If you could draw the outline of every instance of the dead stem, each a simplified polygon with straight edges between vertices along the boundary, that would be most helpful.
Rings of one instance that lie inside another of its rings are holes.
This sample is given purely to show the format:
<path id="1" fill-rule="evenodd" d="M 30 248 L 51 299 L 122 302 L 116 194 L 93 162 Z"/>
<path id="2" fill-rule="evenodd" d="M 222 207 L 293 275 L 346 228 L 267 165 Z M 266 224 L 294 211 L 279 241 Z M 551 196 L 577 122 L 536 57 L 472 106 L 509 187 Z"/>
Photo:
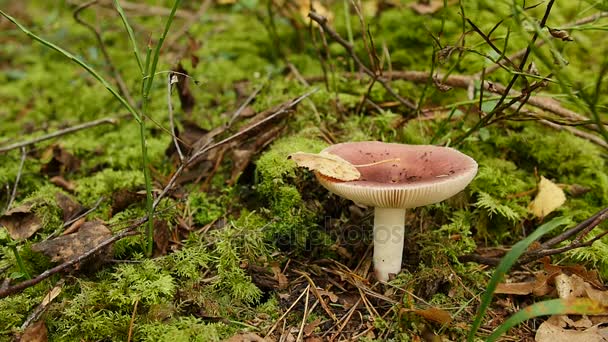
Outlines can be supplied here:
<path id="1" fill-rule="evenodd" d="M 111 73 L 114 77 L 114 79 L 121 93 L 132 107 L 135 107 L 135 103 L 118 69 L 115 67 L 103 41 L 102 34 L 100 30 L 92 25 L 84 21 L 80 16 L 81 12 L 91 6 L 98 3 L 99 0 L 92 0 L 78 6 L 73 13 L 73 17 L 75 21 L 87 28 L 93 33 L 96 39 L 98 47 L 99 47 Z"/>
<path id="2" fill-rule="evenodd" d="M 390 85 L 388 79 L 380 77 L 366 66 L 356 54 L 354 51 L 353 46 L 347 41 L 342 38 L 339 34 L 329 27 L 326 18 L 314 12 L 309 12 L 308 16 L 320 25 L 326 33 L 343 47 L 364 73 L 373 78 L 377 77 L 377 81 L 394 97 L 402 104 L 406 107 L 412 110 L 414 110 L 418 107 L 410 101 L 400 96 Z"/>
<path id="3" fill-rule="evenodd" d="M 14 149 L 20 148 L 38 143 L 47 140 L 55 138 L 75 132 L 81 130 L 105 124 L 115 124 L 119 121 L 117 118 L 105 118 L 96 120 L 63 129 L 29 140 L 1 147 L 0 148 L 0 154 Z"/>

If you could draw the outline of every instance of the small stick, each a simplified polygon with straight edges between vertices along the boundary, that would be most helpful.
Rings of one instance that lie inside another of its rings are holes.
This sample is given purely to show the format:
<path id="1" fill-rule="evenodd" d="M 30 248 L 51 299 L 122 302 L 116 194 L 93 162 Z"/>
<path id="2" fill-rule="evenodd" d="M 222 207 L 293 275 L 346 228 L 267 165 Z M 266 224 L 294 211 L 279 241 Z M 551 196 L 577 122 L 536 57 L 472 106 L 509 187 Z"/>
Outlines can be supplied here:
<path id="1" fill-rule="evenodd" d="M 418 107 L 410 101 L 400 96 L 389 84 L 387 79 L 383 77 L 380 77 L 366 66 L 355 53 L 352 45 L 341 37 L 338 33 L 328 26 L 327 19 L 324 17 L 314 12 L 309 12 L 308 16 L 322 27 L 324 31 L 328 33 L 332 38 L 342 46 L 361 69 L 366 74 L 373 78 L 377 78 L 377 81 L 394 97 L 403 105 L 410 109 L 414 110 Z"/>
<path id="2" fill-rule="evenodd" d="M 0 299 L 8 296 L 12 294 L 20 292 L 29 287 L 37 284 L 57 273 L 62 271 L 83 261 L 104 248 L 119 240 L 128 236 L 139 234 L 139 232 L 132 231 L 148 220 L 148 216 L 146 216 L 136 221 L 136 222 L 119 233 L 103 241 L 90 250 L 73 259 L 67 261 L 63 263 L 45 271 L 34 278 L 21 282 L 13 286 L 0 289 Z"/>
<path id="3" fill-rule="evenodd" d="M 401 159 L 399 158 L 393 158 L 391 159 L 381 160 L 381 161 L 365 164 L 352 165 L 355 167 L 358 168 L 368 167 L 377 165 L 385 163 L 394 162 L 400 162 Z"/>
<path id="4" fill-rule="evenodd" d="M 296 342 L 298 342 L 302 341 L 303 334 L 306 321 L 307 318 L 309 314 L 309 309 L 308 305 L 310 292 L 311 285 L 310 284 L 307 288 L 305 302 L 305 306 L 303 316 L 298 335 L 296 338 Z"/>
<path id="5" fill-rule="evenodd" d="M 295 306 L 310 289 L 310 285 L 308 285 L 305 289 L 286 311 L 275 323 L 266 335 L 265 338 L 268 338 L 277 327 L 278 325 L 286 316 Z"/>
<path id="6" fill-rule="evenodd" d="M 167 89 L 167 102 L 171 133 L 173 142 L 180 158 L 180 162 L 183 162 L 184 156 L 179 145 L 177 138 L 175 127 L 174 117 L 173 112 L 173 108 L 171 98 L 172 82 L 173 74 L 168 72 Z M 183 80 L 186 82 L 186 79 Z"/>
<path id="7" fill-rule="evenodd" d="M 182 163 L 174 173 L 168 183 L 163 189 L 153 204 L 154 209 L 160 202 L 160 201 L 164 196 L 173 186 L 179 176 L 188 165 L 209 151 L 233 140 L 240 136 L 245 134 L 274 119 L 278 116 L 288 111 L 304 99 L 317 91 L 316 88 L 308 92 L 293 100 L 284 106 L 274 113 L 254 124 L 214 144 L 209 143 L 205 145 L 200 149 L 189 157 L 186 162 Z"/>
<path id="8" fill-rule="evenodd" d="M 102 195 L 94 204 L 91 208 L 75 217 L 69 220 L 63 224 L 64 228 L 70 225 L 74 222 L 84 217 L 98 208 L 105 198 Z"/>
<path id="9" fill-rule="evenodd" d="M 21 148 L 21 158 L 16 177 L 14 186 L 13 187 L 5 212 L 9 210 L 12 204 L 12 203 L 15 199 L 18 186 L 21 176 L 23 168 L 27 153 L 26 154 L 26 149 L 23 145 Z"/>
<path id="10" fill-rule="evenodd" d="M 78 6 L 74 12 L 73 11 L 73 16 L 76 21 L 90 30 L 94 34 L 97 41 L 98 45 L 107 64 L 111 72 L 114 76 L 116 82 L 121 92 L 132 107 L 135 107 L 135 103 L 132 98 L 128 89 L 120 73 L 116 67 L 115 67 L 103 41 L 102 35 L 99 29 L 81 19 L 80 14 L 83 10 L 97 3 L 100 0 L 92 0 Z"/>
<path id="11" fill-rule="evenodd" d="M 101 119 L 88 122 L 57 131 L 26 141 L 21 142 L 6 146 L 0 147 L 0 153 L 2 153 L 15 149 L 35 144 L 40 142 L 58 137 L 75 132 L 81 130 L 105 124 L 116 124 L 119 120 L 116 118 L 105 118 Z"/>
<path id="12" fill-rule="evenodd" d="M 134 306 L 133 313 L 132 311 L 132 316 L 130 322 L 128 333 L 128 338 L 127 342 L 129 342 L 131 341 L 134 324 L 138 302 L 140 301 L 136 300 Z"/>
<path id="13" fill-rule="evenodd" d="M 40 317 L 46 310 L 51 302 L 61 293 L 63 285 L 65 280 L 63 278 L 58 281 L 55 285 L 47 294 L 42 301 L 36 308 L 27 318 L 21 326 L 21 330 L 25 330 L 31 323 L 37 321 Z"/>

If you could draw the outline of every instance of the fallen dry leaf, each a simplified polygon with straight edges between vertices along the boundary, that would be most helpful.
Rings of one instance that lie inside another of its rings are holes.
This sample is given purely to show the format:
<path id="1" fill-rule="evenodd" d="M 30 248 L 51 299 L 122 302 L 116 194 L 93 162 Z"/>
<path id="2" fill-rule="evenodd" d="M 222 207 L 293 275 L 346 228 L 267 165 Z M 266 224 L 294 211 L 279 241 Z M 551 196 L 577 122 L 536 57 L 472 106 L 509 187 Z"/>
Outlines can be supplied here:
<path id="1" fill-rule="evenodd" d="M 75 200 L 69 196 L 64 194 L 61 192 L 57 192 L 55 196 L 56 202 L 58 206 L 62 209 L 63 215 L 63 222 L 66 222 L 75 217 L 84 210 L 84 207 Z"/>
<path id="2" fill-rule="evenodd" d="M 54 145 L 43 152 L 41 160 L 49 160 L 41 166 L 41 173 L 51 177 L 54 176 L 62 175 L 76 171 L 80 169 L 81 163 L 80 159 L 79 159 L 59 145 Z"/>
<path id="3" fill-rule="evenodd" d="M 44 320 L 40 320 L 28 326 L 20 337 L 19 341 L 26 342 L 44 342 L 48 341 L 48 333 L 46 325 Z"/>
<path id="4" fill-rule="evenodd" d="M 22 204 L 8 211 L 0 217 L 0 225 L 6 227 L 7 230 L 12 239 L 19 240 L 27 239 L 42 227 L 41 221 L 35 214 L 32 209 L 34 208 L 35 204 L 32 202 L 28 203 Z"/>
<path id="5" fill-rule="evenodd" d="M 593 326 L 585 330 L 579 331 L 581 330 L 567 329 L 553 324 L 549 321 L 545 321 L 538 327 L 535 337 L 535 341 L 540 342 L 570 342 L 574 341 L 579 342 L 591 342 L 608 341 L 608 328 L 600 328 L 597 326 Z"/>
<path id="6" fill-rule="evenodd" d="M 316 154 L 301 152 L 296 152 L 289 155 L 288 158 L 293 160 L 300 167 L 305 167 L 312 171 L 316 171 L 325 176 L 344 181 L 351 181 L 359 179 L 361 175 L 355 166 L 342 158 L 333 154 L 325 153 Z"/>
<path id="7" fill-rule="evenodd" d="M 154 256 L 156 257 L 161 256 L 167 254 L 167 248 L 169 247 L 170 233 L 170 229 L 168 224 L 165 220 L 155 219 L 153 224 L 154 228 L 153 241 L 154 239 Z"/>
<path id="8" fill-rule="evenodd" d="M 537 217 L 542 218 L 563 205 L 566 200 L 564 192 L 559 186 L 542 176 L 538 186 L 538 192 L 534 200 L 529 205 L 528 209 Z"/>
<path id="9" fill-rule="evenodd" d="M 249 333 L 241 333 L 233 336 L 225 341 L 228 342 L 267 342 L 269 341 L 256 334 L 248 332 Z"/>
<path id="10" fill-rule="evenodd" d="M 555 277 L 555 285 L 559 298 L 565 299 L 581 297 L 585 296 L 585 281 L 580 277 L 574 274 L 570 276 L 565 274 L 561 274 Z"/>
<path id="11" fill-rule="evenodd" d="M 50 257 L 52 262 L 64 262 L 76 258 L 82 254 L 94 248 L 101 242 L 108 238 L 112 235 L 111 231 L 104 225 L 97 221 L 85 222 L 76 233 L 57 237 L 53 239 L 34 244 L 32 246 L 32 250 L 36 252 L 40 252 Z"/>
<path id="12" fill-rule="evenodd" d="M 431 0 L 426 3 L 422 1 L 418 1 L 410 4 L 409 7 L 418 14 L 424 15 L 427 14 L 432 14 L 438 11 L 442 8 L 443 8 L 444 4 L 443 0 Z"/>
<path id="13" fill-rule="evenodd" d="M 448 324 L 452 321 L 451 315 L 447 311 L 437 308 L 431 307 L 426 309 L 414 309 L 413 312 L 418 315 L 426 319 L 443 325 Z"/>

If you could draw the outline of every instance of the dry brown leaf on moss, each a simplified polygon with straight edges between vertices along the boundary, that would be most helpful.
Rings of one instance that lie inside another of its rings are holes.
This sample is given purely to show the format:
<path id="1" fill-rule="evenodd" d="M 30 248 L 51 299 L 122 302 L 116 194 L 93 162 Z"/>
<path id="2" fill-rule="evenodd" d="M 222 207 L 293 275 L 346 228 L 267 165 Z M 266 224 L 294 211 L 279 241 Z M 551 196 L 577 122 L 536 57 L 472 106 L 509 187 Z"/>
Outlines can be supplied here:
<path id="1" fill-rule="evenodd" d="M 359 179 L 361 175 L 355 166 L 342 158 L 333 154 L 325 153 L 316 154 L 303 152 L 296 152 L 289 155 L 288 158 L 293 160 L 300 167 L 304 167 L 312 171 L 317 171 L 322 175 L 344 181 L 353 181 Z"/>
<path id="2" fill-rule="evenodd" d="M 585 330 L 569 329 L 552 324 L 550 321 L 545 321 L 538 327 L 535 337 L 535 341 L 540 342 L 570 342 L 574 341 L 583 342 L 591 342 L 604 341 L 608 340 L 608 328 L 600 328 L 597 326 L 593 326 Z"/>
<path id="3" fill-rule="evenodd" d="M 76 233 L 60 236 L 53 239 L 40 242 L 32 245 L 31 249 L 36 252 L 40 252 L 50 257 L 52 262 L 64 262 L 76 258 L 95 247 L 100 243 L 112 235 L 111 231 L 104 225 L 97 221 L 85 222 Z"/>
<path id="4" fill-rule="evenodd" d="M 42 226 L 41 220 L 36 215 L 33 211 L 34 203 L 30 202 L 18 206 L 7 211 L 4 215 L 0 216 L 0 226 L 4 226 L 7 229 L 8 233 L 12 239 L 19 240 L 27 239 L 39 230 Z"/>
<path id="5" fill-rule="evenodd" d="M 41 319 L 26 328 L 18 341 L 39 342 L 44 342 L 48 341 L 48 333 L 46 325 L 44 319 Z"/>
<path id="6" fill-rule="evenodd" d="M 536 217 L 543 218 L 558 208 L 565 203 L 566 199 L 564 192 L 559 186 L 542 176 L 538 186 L 538 192 L 534 200 L 530 203 L 528 208 Z"/>

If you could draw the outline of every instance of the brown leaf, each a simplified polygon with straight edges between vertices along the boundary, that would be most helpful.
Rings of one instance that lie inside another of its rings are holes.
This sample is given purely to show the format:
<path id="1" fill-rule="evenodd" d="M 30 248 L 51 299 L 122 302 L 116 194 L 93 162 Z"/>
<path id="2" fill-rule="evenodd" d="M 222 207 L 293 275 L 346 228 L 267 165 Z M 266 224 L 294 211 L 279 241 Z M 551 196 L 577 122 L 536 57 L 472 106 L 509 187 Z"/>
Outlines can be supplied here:
<path id="1" fill-rule="evenodd" d="M 161 256 L 167 254 L 167 249 L 169 245 L 170 235 L 169 227 L 166 220 L 154 220 L 154 234 L 153 238 L 154 242 L 154 256 Z"/>
<path id="2" fill-rule="evenodd" d="M 112 194 L 111 215 L 114 215 L 119 212 L 124 210 L 132 204 L 137 203 L 145 199 L 145 195 L 140 194 L 134 191 L 126 189 L 120 189 Z"/>
<path id="3" fill-rule="evenodd" d="M 278 289 L 283 290 L 281 289 L 286 289 L 289 284 L 288 278 L 282 273 L 281 268 L 277 265 L 272 265 L 271 268 L 274 274 L 274 278 L 278 281 Z"/>
<path id="4" fill-rule="evenodd" d="M 226 342 L 269 342 L 269 341 L 256 334 L 252 333 L 248 332 L 250 333 L 241 333 L 233 336 L 225 341 Z"/>
<path id="5" fill-rule="evenodd" d="M 112 234 L 110 230 L 104 225 L 98 221 L 85 222 L 76 233 L 57 237 L 53 239 L 31 245 L 33 251 L 40 252 L 51 258 L 52 262 L 64 262 L 76 258 L 95 247 L 101 242 L 109 238 Z"/>
<path id="6" fill-rule="evenodd" d="M 535 341 L 540 342 L 570 342 L 574 341 L 581 342 L 591 342 L 606 341 L 608 338 L 608 328 L 600 328 L 597 326 L 592 327 L 583 331 L 563 328 L 555 325 L 548 321 L 544 321 L 538 328 L 535 337 Z"/>
<path id="7" fill-rule="evenodd" d="M 304 327 L 304 336 L 307 337 L 312 335 L 314 331 L 322 322 L 321 318 L 317 317 L 316 319 L 309 323 L 307 323 Z"/>
<path id="8" fill-rule="evenodd" d="M 30 202 L 18 206 L 8 211 L 2 216 L 0 218 L 0 224 L 6 228 L 12 239 L 21 240 L 29 238 L 31 236 L 42 227 L 41 221 L 32 210 L 34 206 L 34 202 Z"/>
<path id="9" fill-rule="evenodd" d="M 27 327 L 21 336 L 19 340 L 21 342 L 44 342 L 48 341 L 48 333 L 46 325 L 44 320 L 40 320 L 32 324 Z"/>
<path id="10" fill-rule="evenodd" d="M 57 205 L 62 209 L 63 215 L 63 221 L 66 222 L 75 217 L 84 210 L 84 207 L 77 202 L 72 198 L 70 196 L 66 195 L 61 192 L 57 192 L 55 197 Z"/>
<path id="11" fill-rule="evenodd" d="M 178 81 L 176 85 L 181 105 L 182 110 L 186 113 L 191 113 L 195 105 L 196 101 L 190 90 L 189 84 L 191 80 L 183 75 L 188 75 L 188 73 L 183 67 L 181 62 L 174 71 L 178 72 L 177 77 Z"/>
<path id="12" fill-rule="evenodd" d="M 46 159 L 50 157 L 49 161 L 41 166 L 41 173 L 51 177 L 61 175 L 68 173 L 74 172 L 80 169 L 81 161 L 72 154 L 66 151 L 65 149 L 58 145 L 54 145 L 43 153 L 42 159 Z"/>
<path id="13" fill-rule="evenodd" d="M 448 324 L 452 321 L 451 315 L 447 311 L 437 308 L 431 307 L 427 309 L 414 309 L 413 312 L 418 315 L 426 319 L 443 325 Z"/>
<path id="14" fill-rule="evenodd" d="M 75 184 L 67 180 L 62 176 L 55 176 L 49 179 L 49 181 L 53 184 L 61 188 L 66 191 L 71 193 L 74 192 L 75 188 L 76 188 Z"/>
<path id="15" fill-rule="evenodd" d="M 495 294 L 504 294 L 523 295 L 527 295 L 532 293 L 536 285 L 536 282 L 518 282 L 516 283 L 502 283 L 498 284 L 495 290 Z"/>

